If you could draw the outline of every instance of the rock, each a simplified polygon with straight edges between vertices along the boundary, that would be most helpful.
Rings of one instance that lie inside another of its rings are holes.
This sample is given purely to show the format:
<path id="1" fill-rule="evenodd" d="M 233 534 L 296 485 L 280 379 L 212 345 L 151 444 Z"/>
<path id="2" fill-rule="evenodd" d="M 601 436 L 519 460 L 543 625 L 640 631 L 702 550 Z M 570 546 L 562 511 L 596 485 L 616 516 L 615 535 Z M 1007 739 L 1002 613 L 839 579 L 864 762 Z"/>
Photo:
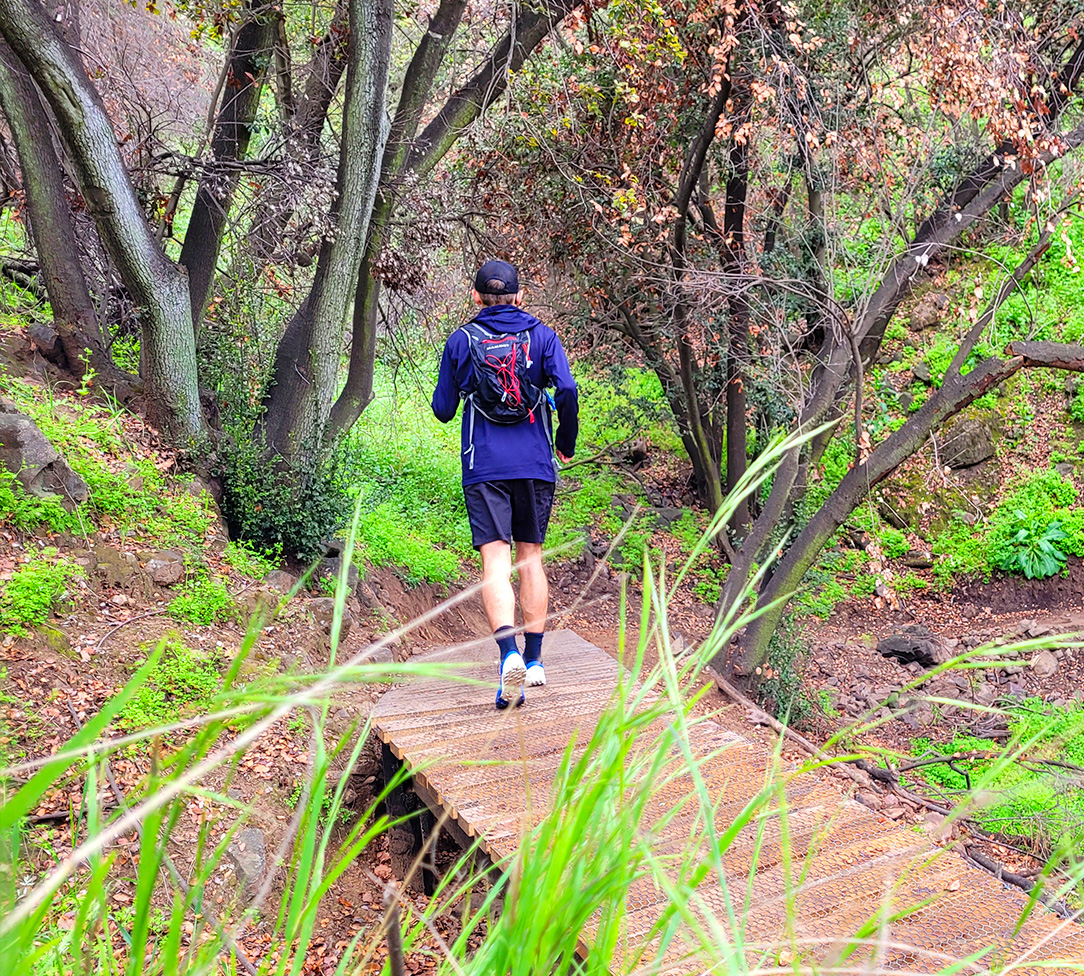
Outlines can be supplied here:
<path id="1" fill-rule="evenodd" d="M 914 367 L 912 372 L 915 380 L 928 385 L 932 385 L 932 374 L 928 365 L 924 362 L 919 362 Z"/>
<path id="2" fill-rule="evenodd" d="M 904 665 L 915 661 L 924 667 L 933 667 L 948 659 L 944 649 L 939 639 L 926 628 L 920 625 L 913 625 L 902 629 L 901 631 L 887 636 L 878 641 L 877 649 L 882 656 L 894 658 Z"/>
<path id="3" fill-rule="evenodd" d="M 47 360 L 57 364 L 66 365 L 66 358 L 59 334 L 50 326 L 43 322 L 36 322 L 31 324 L 28 330 L 29 337 L 41 355 Z"/>
<path id="4" fill-rule="evenodd" d="M 949 300 L 947 295 L 940 293 L 933 293 L 925 296 L 917 302 L 912 310 L 909 321 L 909 327 L 912 332 L 920 332 L 938 327 L 942 321 L 942 313 L 947 308 Z"/>
<path id="5" fill-rule="evenodd" d="M 1040 650 L 1031 659 L 1030 666 L 1033 672 L 1040 678 L 1048 678 L 1053 676 L 1057 672 L 1059 664 L 1055 655 L 1048 650 Z"/>
<path id="6" fill-rule="evenodd" d="M 891 819 L 896 820 L 902 818 L 907 812 L 903 806 L 890 806 L 885 808 L 881 811 L 883 815 Z"/>
<path id="7" fill-rule="evenodd" d="M 243 887 L 249 890 L 255 889 L 262 880 L 267 868 L 264 833 L 257 828 L 247 827 L 240 830 L 226 850 L 226 855 L 233 866 L 236 875 Z"/>
<path id="8" fill-rule="evenodd" d="M 909 522 L 905 515 L 896 509 L 887 499 L 882 496 L 878 499 L 877 508 L 879 513 L 889 525 L 898 530 L 905 530 L 910 528 Z"/>
<path id="9" fill-rule="evenodd" d="M 160 586 L 172 586 L 182 581 L 185 575 L 183 554 L 175 550 L 166 550 L 157 553 L 146 561 L 144 568 L 152 582 Z"/>
<path id="10" fill-rule="evenodd" d="M 70 511 L 89 497 L 89 490 L 84 480 L 71 469 L 32 420 L 7 401 L 0 399 L 0 464 L 15 475 L 27 493 L 40 498 L 58 496 L 62 505 Z"/>
<path id="11" fill-rule="evenodd" d="M 915 399 L 909 391 L 903 391 L 898 396 L 897 401 L 900 409 L 904 411 L 908 411 Z"/>
<path id="12" fill-rule="evenodd" d="M 945 433 L 940 452 L 942 462 L 955 469 L 972 467 L 992 457 L 996 449 L 992 433 L 988 425 L 982 421 L 973 419 L 964 419 L 952 425 Z"/>
<path id="13" fill-rule="evenodd" d="M 660 527 L 668 529 L 677 521 L 681 519 L 685 513 L 685 509 L 672 507 L 662 507 L 654 510 L 653 513 Z"/>
<path id="14" fill-rule="evenodd" d="M 343 560 L 341 556 L 322 558 L 313 576 L 315 580 L 328 579 L 337 586 L 340 575 Z M 347 578 L 348 588 L 353 589 L 357 584 L 360 577 L 356 561 L 351 561 L 347 571 Z"/>
<path id="15" fill-rule="evenodd" d="M 71 644 L 67 633 L 58 627 L 48 624 L 41 624 L 34 629 L 36 635 L 49 651 L 66 656 L 71 656 L 72 652 Z"/>
<path id="16" fill-rule="evenodd" d="M 391 646 L 384 646 L 380 647 L 372 646 L 370 649 L 366 650 L 360 659 L 361 663 L 368 663 L 390 665 L 395 663 L 395 657 Z"/>
<path id="17" fill-rule="evenodd" d="M 309 599 L 306 605 L 313 616 L 315 623 L 323 630 L 324 634 L 330 636 L 335 610 L 335 599 L 327 597 Z M 340 640 L 345 638 L 349 633 L 354 621 L 352 613 L 344 608 L 342 616 L 340 632 Z"/>
<path id="18" fill-rule="evenodd" d="M 272 570 L 263 581 L 263 585 L 274 590 L 280 594 L 287 594 L 298 584 L 298 577 L 284 570 Z"/>
<path id="19" fill-rule="evenodd" d="M 261 618 L 265 624 L 270 622 L 273 618 L 281 597 L 280 591 L 264 584 L 255 586 L 241 592 L 237 597 L 237 601 L 242 609 L 243 615 L 246 619 Z"/>
<path id="20" fill-rule="evenodd" d="M 1060 462 L 1054 465 L 1055 472 L 1062 477 L 1070 480 L 1073 478 L 1076 468 L 1074 464 L 1070 462 Z"/>
<path id="21" fill-rule="evenodd" d="M 1032 621 L 1025 631 L 1026 636 L 1032 638 L 1038 638 L 1052 633 L 1052 627 L 1046 624 L 1041 624 L 1036 621 Z"/>
<path id="22" fill-rule="evenodd" d="M 97 546 L 88 558 L 93 561 L 95 574 L 101 582 L 112 588 L 129 588 L 139 574 L 139 562 L 134 553 L 128 552 L 111 545 Z"/>
<path id="23" fill-rule="evenodd" d="M 674 631 L 671 634 L 671 641 L 670 646 L 671 652 L 675 658 L 680 657 L 688 653 L 692 648 L 684 636 L 680 632 Z"/>
<path id="24" fill-rule="evenodd" d="M 1065 391 L 1070 397 L 1075 396 L 1079 389 L 1082 381 L 1079 375 L 1075 373 L 1070 373 L 1066 378 L 1064 382 L 1064 387 Z"/>
<path id="25" fill-rule="evenodd" d="M 933 705 L 923 698 L 907 698 L 903 704 L 904 712 L 901 718 L 910 717 L 911 721 L 907 723 L 914 728 L 922 728 L 933 724 L 936 717 Z"/>

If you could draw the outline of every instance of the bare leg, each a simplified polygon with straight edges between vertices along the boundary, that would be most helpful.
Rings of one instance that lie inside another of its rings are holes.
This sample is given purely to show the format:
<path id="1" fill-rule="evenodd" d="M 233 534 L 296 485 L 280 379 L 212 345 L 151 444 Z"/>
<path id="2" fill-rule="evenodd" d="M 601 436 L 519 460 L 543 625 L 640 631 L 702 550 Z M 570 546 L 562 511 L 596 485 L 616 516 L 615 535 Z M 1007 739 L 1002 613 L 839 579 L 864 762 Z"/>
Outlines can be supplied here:
<path id="1" fill-rule="evenodd" d="M 520 607 L 522 611 L 525 631 L 540 633 L 544 631 L 548 610 L 549 597 L 548 592 L 548 583 L 542 561 L 542 544 L 516 541 L 516 557 L 520 584 L 519 589 Z"/>
<path id="2" fill-rule="evenodd" d="M 484 544 L 480 547 L 483 574 L 482 591 L 483 606 L 492 630 L 496 632 L 500 627 L 514 627 L 515 619 L 515 598 L 511 583 L 511 547 L 506 541 L 497 541 Z"/>

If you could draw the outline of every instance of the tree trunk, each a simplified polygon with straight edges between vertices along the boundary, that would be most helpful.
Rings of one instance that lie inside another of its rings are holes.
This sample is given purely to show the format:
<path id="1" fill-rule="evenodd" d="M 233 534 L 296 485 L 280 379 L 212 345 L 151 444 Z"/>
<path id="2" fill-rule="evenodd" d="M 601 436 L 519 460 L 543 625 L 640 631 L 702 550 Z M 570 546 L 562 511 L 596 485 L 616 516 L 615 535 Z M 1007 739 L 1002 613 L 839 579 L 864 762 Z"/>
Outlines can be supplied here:
<path id="1" fill-rule="evenodd" d="M 371 240 L 366 243 L 366 256 L 356 284 L 352 330 L 352 351 L 347 379 L 332 416 L 332 435 L 338 437 L 351 428 L 371 399 L 376 347 L 376 323 L 380 286 L 369 270 L 386 242 L 386 234 L 397 203 L 397 179 L 407 173 L 419 178 L 428 174 L 451 148 L 465 130 L 504 92 L 510 77 L 550 32 L 581 0 L 549 0 L 537 7 L 516 4 L 513 26 L 462 88 L 453 94 L 419 136 L 414 137 L 431 85 L 464 10 L 460 0 L 443 0 L 409 67 L 382 172 L 378 212 L 370 226 Z"/>
<path id="2" fill-rule="evenodd" d="M 731 172 L 726 184 L 726 199 L 723 230 L 726 258 L 724 269 L 731 278 L 731 293 L 728 299 L 728 346 L 726 362 L 726 395 L 727 493 L 732 492 L 747 470 L 747 427 L 744 364 L 748 360 L 750 311 L 743 289 L 745 269 L 745 221 L 748 184 L 748 165 L 745 142 L 733 145 L 730 155 Z M 749 520 L 748 499 L 744 498 L 736 507 L 729 526 L 736 535 L 743 532 Z"/>
<path id="3" fill-rule="evenodd" d="M 213 287 L 226 224 L 240 172 L 235 164 L 246 156 L 263 87 L 278 20 L 273 9 L 257 0 L 249 3 L 248 18 L 237 32 L 228 59 L 224 90 L 211 143 L 211 157 L 200 181 L 179 260 L 188 273 L 192 321 L 197 333 Z"/>
<path id="4" fill-rule="evenodd" d="M 293 93 L 280 92 L 280 100 L 285 100 L 283 111 L 288 120 L 282 164 L 284 171 L 278 181 L 271 181 L 260 195 L 251 231 L 253 253 L 259 262 L 287 258 L 279 252 L 283 237 L 295 210 L 295 197 L 286 192 L 285 185 L 296 180 L 290 172 L 302 172 L 318 163 L 322 135 L 329 108 L 346 69 L 349 49 L 349 12 L 346 0 L 338 0 L 328 32 L 319 40 L 305 71 L 305 82 L 295 104 Z"/>
<path id="5" fill-rule="evenodd" d="M 356 287 L 378 183 L 380 164 L 386 140 L 385 97 L 390 64 L 392 0 L 352 0 L 350 10 L 350 59 L 346 85 L 342 144 L 334 215 L 335 234 L 322 246 L 312 290 L 304 305 L 291 322 L 277 352 L 262 433 L 268 447 L 301 467 L 320 455 L 337 385 L 347 318 Z"/>
<path id="6" fill-rule="evenodd" d="M 798 588 L 824 547 L 873 487 L 885 479 L 923 444 L 932 432 L 972 402 L 1024 367 L 1043 367 L 1084 372 L 1084 347 L 1055 343 L 1022 343 L 1010 343 L 1008 360 L 993 358 L 986 360 L 965 376 L 957 374 L 947 378 L 936 392 L 910 420 L 875 449 L 864 463 L 853 467 L 789 547 L 757 599 L 762 612 L 750 625 L 741 642 L 739 672 L 752 675 L 766 658 L 769 640 L 785 611 L 786 601 Z M 732 670 L 733 661 L 726 660 L 724 652 L 712 662 L 717 667 Z"/>
<path id="7" fill-rule="evenodd" d="M 31 231 L 42 277 L 68 367 L 76 376 L 82 376 L 88 362 L 98 371 L 114 369 L 104 346 L 92 299 L 84 275 L 60 165 L 54 150 L 51 122 L 41 103 L 40 96 L 25 68 L 4 41 L 0 40 L 0 103 L 18 153 Z"/>
<path id="8" fill-rule="evenodd" d="M 146 221 L 118 149 L 111 123 L 81 64 L 58 35 L 36 0 L 0 0 L 0 31 L 49 102 L 75 170 L 86 203 L 106 247 L 143 319 L 142 347 L 149 418 L 178 446 L 200 445 L 206 437 L 198 393 L 195 348 L 186 276 L 162 253 Z"/>

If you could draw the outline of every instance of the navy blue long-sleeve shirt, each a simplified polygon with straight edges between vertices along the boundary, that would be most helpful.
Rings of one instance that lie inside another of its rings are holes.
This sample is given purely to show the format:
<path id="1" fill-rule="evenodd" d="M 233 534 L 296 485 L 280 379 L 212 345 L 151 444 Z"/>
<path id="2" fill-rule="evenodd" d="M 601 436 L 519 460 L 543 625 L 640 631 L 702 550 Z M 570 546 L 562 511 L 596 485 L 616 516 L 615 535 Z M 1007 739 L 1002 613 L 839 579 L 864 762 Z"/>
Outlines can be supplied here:
<path id="1" fill-rule="evenodd" d="M 473 467 L 469 461 L 471 407 L 467 406 L 463 412 L 461 441 L 463 456 L 463 485 L 508 479 L 527 478 L 553 482 L 556 478 L 550 445 L 540 416 L 513 424 L 499 424 L 489 421 L 479 412 L 475 412 L 473 435 Z M 474 320 L 495 334 L 531 331 L 530 363 L 526 375 L 538 388 L 553 386 L 557 420 L 555 439 L 556 449 L 567 458 L 573 456 L 578 430 L 578 395 L 565 352 L 555 331 L 513 304 L 482 307 Z M 435 416 L 445 424 L 455 417 L 462 395 L 471 392 L 474 386 L 474 374 L 467 335 L 458 329 L 446 341 L 432 403 Z"/>

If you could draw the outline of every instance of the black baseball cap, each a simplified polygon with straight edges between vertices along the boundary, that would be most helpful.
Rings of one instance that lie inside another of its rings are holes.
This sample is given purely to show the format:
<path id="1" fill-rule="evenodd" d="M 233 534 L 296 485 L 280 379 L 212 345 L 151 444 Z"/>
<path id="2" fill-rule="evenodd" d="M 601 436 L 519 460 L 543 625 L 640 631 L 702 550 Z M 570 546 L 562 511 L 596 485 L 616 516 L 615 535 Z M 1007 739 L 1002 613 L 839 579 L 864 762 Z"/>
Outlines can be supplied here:
<path id="1" fill-rule="evenodd" d="M 520 290 L 516 268 L 506 262 L 498 260 L 489 260 L 479 268 L 475 278 L 474 287 L 480 294 L 500 295 L 515 294 Z"/>

